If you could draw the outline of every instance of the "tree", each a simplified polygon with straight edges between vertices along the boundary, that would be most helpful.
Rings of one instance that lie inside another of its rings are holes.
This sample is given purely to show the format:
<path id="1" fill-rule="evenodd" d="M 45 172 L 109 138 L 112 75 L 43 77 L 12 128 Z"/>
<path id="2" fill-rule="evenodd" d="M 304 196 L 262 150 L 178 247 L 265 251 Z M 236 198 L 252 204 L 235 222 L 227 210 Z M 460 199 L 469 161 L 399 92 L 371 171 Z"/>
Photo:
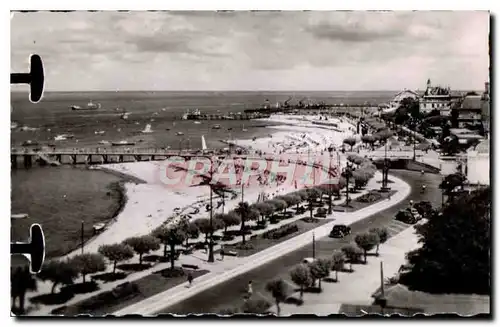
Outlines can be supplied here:
<path id="1" fill-rule="evenodd" d="M 458 187 L 459 187 L 463 188 L 465 181 L 466 183 L 466 178 L 463 174 L 459 173 L 454 173 L 446 176 L 440 184 L 439 187 L 445 194 L 449 196 L 452 195 L 454 189 Z"/>
<path id="2" fill-rule="evenodd" d="M 350 269 L 351 273 L 353 271 L 352 264 L 355 263 L 359 262 L 360 258 L 362 254 L 362 251 L 357 245 L 353 244 L 348 244 L 350 245 L 342 246 L 341 250 L 349 261 L 350 265 Z"/>
<path id="3" fill-rule="evenodd" d="M 197 227 L 200 233 L 205 234 L 205 243 L 208 243 L 208 239 L 209 235 L 211 232 L 210 219 L 208 218 L 202 218 L 195 220 L 194 223 Z"/>
<path id="4" fill-rule="evenodd" d="M 314 260 L 309 266 L 312 278 L 313 278 L 313 284 L 317 278 L 319 282 L 318 286 L 320 291 L 322 290 L 321 285 L 321 283 L 322 279 L 328 277 L 330 273 L 330 271 L 332 264 L 331 260 L 330 260 L 326 258 L 319 258 L 315 260 Z"/>
<path id="5" fill-rule="evenodd" d="M 56 259 L 45 262 L 41 270 L 36 276 L 43 281 L 48 281 L 52 282 L 51 294 L 55 293 L 56 286 L 59 284 L 64 284 L 66 285 L 73 284 L 74 279 L 78 276 L 78 271 L 66 260 L 57 260 Z"/>
<path id="6" fill-rule="evenodd" d="M 271 306 L 269 302 L 264 299 L 258 298 L 260 299 L 249 299 L 243 304 L 242 309 L 243 313 L 260 314 L 265 314 Z"/>
<path id="7" fill-rule="evenodd" d="M 379 241 L 376 246 L 376 253 L 378 257 L 379 251 L 379 246 L 380 244 L 384 244 L 388 239 L 389 235 L 387 228 L 383 227 L 377 227 L 369 230 L 369 232 L 378 235 L 379 239 Z"/>
<path id="8" fill-rule="evenodd" d="M 287 294 L 287 288 L 285 282 L 281 279 L 276 279 L 269 281 L 266 285 L 266 290 L 271 293 L 271 294 L 275 301 L 277 310 L 277 315 L 280 316 L 280 303 L 285 301 Z"/>
<path id="9" fill-rule="evenodd" d="M 346 259 L 346 255 L 343 252 L 339 250 L 335 250 L 332 255 L 332 267 L 334 271 L 335 269 L 336 275 L 336 280 L 338 283 L 338 271 L 339 271 L 343 270 Z"/>
<path id="10" fill-rule="evenodd" d="M 174 269 L 176 253 L 175 252 L 175 246 L 180 245 L 185 241 L 186 235 L 185 231 L 182 229 L 180 225 L 163 225 L 152 231 L 152 236 L 162 241 L 164 245 L 164 250 L 163 257 L 166 258 L 167 250 L 167 246 L 171 247 L 170 248 L 170 256 L 171 270 Z"/>
<path id="11" fill-rule="evenodd" d="M 274 211 L 277 211 L 286 210 L 287 204 L 286 202 L 280 199 L 276 198 L 277 199 L 272 199 L 271 201 L 267 202 L 272 205 L 274 209 Z"/>
<path id="12" fill-rule="evenodd" d="M 152 251 L 157 251 L 160 247 L 160 240 L 157 238 L 150 235 L 144 235 L 146 236 L 135 237 L 131 237 L 124 240 L 123 243 L 124 244 L 131 246 L 136 253 L 139 254 L 139 264 L 142 265 L 142 256 Z"/>
<path id="13" fill-rule="evenodd" d="M 380 240 L 378 234 L 367 232 L 369 233 L 364 233 L 356 235 L 355 238 L 355 243 L 363 250 L 364 254 L 364 261 L 366 264 L 367 260 L 367 251 L 369 251 L 379 244 Z"/>
<path id="14" fill-rule="evenodd" d="M 353 147 L 356 143 L 356 139 L 352 137 L 350 137 L 345 139 L 344 138 L 343 143 L 349 145 L 351 148 L 351 152 L 353 149 Z"/>
<path id="15" fill-rule="evenodd" d="M 288 201 L 288 205 L 291 206 L 296 205 L 296 209 L 298 209 L 299 205 L 302 201 L 301 197 L 298 195 L 294 193 L 287 195 Z"/>
<path id="16" fill-rule="evenodd" d="M 300 287 L 300 299 L 304 298 L 303 297 L 303 294 L 304 288 L 308 287 L 311 285 L 312 281 L 312 277 L 309 268 L 306 264 L 297 264 L 290 272 L 290 276 L 293 282 Z"/>
<path id="17" fill-rule="evenodd" d="M 262 217 L 262 221 L 265 221 L 265 217 L 267 217 L 273 213 L 274 211 L 274 209 L 272 205 L 266 202 L 262 202 L 255 204 L 255 207 L 259 212 Z"/>
<path id="18" fill-rule="evenodd" d="M 346 206 L 349 206 L 350 199 L 349 194 L 349 182 L 352 178 L 353 176 L 353 172 L 351 167 L 347 166 L 342 173 L 341 176 L 345 178 L 346 184 Z"/>
<path id="19" fill-rule="evenodd" d="M 355 189 L 361 188 L 365 186 L 371 178 L 370 174 L 367 170 L 360 168 L 359 168 L 354 171 L 353 170 L 352 176 L 354 180 L 355 184 Z"/>
<path id="20" fill-rule="evenodd" d="M 308 187 L 307 192 L 308 198 L 307 196 L 309 210 L 310 212 L 310 219 L 314 218 L 313 217 L 313 204 L 317 199 L 317 198 L 321 196 L 321 191 L 317 188 L 309 188 Z"/>
<path id="21" fill-rule="evenodd" d="M 241 227 L 240 229 L 242 233 L 242 242 L 244 245 L 246 241 L 245 238 L 245 231 L 246 233 L 245 227 L 245 223 L 249 218 L 251 209 L 250 208 L 249 204 L 246 202 L 240 202 L 235 210 L 235 211 L 241 218 Z"/>
<path id="22" fill-rule="evenodd" d="M 491 190 L 489 186 L 460 196 L 443 209 L 442 213 L 437 213 L 424 224 L 417 227 L 421 247 L 408 253 L 407 257 L 412 269 L 408 272 L 401 275 L 400 282 L 407 285 L 410 289 L 433 293 L 486 294 L 491 294 L 491 221 Z"/>
<path id="23" fill-rule="evenodd" d="M 227 233 L 227 228 L 231 226 L 235 226 L 241 223 L 240 218 L 235 212 L 229 212 L 229 213 L 221 215 L 219 218 L 220 218 L 224 225 L 224 233 Z"/>
<path id="24" fill-rule="evenodd" d="M 373 147 L 376 140 L 375 139 L 373 136 L 374 135 L 365 135 L 361 137 L 362 142 L 367 144 L 370 145 L 370 146 L 373 151 Z"/>
<path id="25" fill-rule="evenodd" d="M 454 155 L 460 151 L 459 142 L 457 137 L 455 136 L 448 136 L 443 139 L 441 143 L 441 149 L 443 153 L 450 156 Z"/>
<path id="26" fill-rule="evenodd" d="M 411 97 L 407 97 L 407 98 L 402 99 L 400 103 L 400 107 L 404 108 L 408 114 L 410 114 L 411 117 L 415 119 L 420 119 L 421 115 L 419 107 L 419 103 L 418 100 Z"/>
<path id="27" fill-rule="evenodd" d="M 198 226 L 193 222 L 188 222 L 190 223 L 187 223 L 185 228 L 186 236 L 185 241 L 187 242 L 185 243 L 186 249 L 189 245 L 189 240 L 190 238 L 195 239 L 199 237 L 199 233 L 200 233 Z"/>
<path id="28" fill-rule="evenodd" d="M 21 314 L 25 312 L 24 303 L 25 305 L 25 296 L 28 291 L 37 291 L 37 281 L 34 277 L 30 272 L 28 266 L 19 266 L 15 268 L 11 268 L 11 296 L 13 305 L 15 308 L 15 303 L 17 298 L 19 298 L 19 305 L 18 309 Z"/>
<path id="29" fill-rule="evenodd" d="M 117 263 L 131 259 L 134 255 L 134 251 L 130 246 L 120 243 L 117 243 L 109 245 L 101 245 L 97 251 L 109 260 L 109 261 L 113 262 L 113 275 L 115 272 Z"/>
<path id="30" fill-rule="evenodd" d="M 85 253 L 74 256 L 70 261 L 70 263 L 82 276 L 82 280 L 85 284 L 85 278 L 87 274 L 91 274 L 106 270 L 106 266 L 103 255 L 96 253 Z"/>

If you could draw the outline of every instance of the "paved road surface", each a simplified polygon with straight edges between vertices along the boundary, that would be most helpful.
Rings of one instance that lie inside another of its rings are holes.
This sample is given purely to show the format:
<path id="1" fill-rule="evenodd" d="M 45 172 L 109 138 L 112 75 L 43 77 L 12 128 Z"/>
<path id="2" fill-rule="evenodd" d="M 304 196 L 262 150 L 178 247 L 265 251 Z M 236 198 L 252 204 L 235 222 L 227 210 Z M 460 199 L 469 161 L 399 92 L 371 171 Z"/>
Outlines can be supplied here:
<path id="1" fill-rule="evenodd" d="M 293 287 L 289 274 L 290 269 L 304 258 L 312 256 L 312 244 L 310 244 L 259 267 L 235 278 L 220 284 L 193 297 L 162 310 L 161 313 L 175 313 L 179 314 L 198 313 L 217 313 L 226 308 L 241 306 L 248 281 L 252 280 L 254 296 L 262 296 L 272 303 L 272 298 L 269 293 L 264 290 L 266 282 L 276 277 L 281 277 Z M 432 201 L 433 206 L 441 206 L 441 193 L 438 186 L 441 181 L 440 175 L 428 174 L 422 175 L 418 172 L 393 170 L 389 173 L 406 181 L 412 188 L 410 195 L 407 199 L 392 207 L 351 225 L 352 235 L 341 240 L 337 239 L 323 238 L 316 241 L 316 256 L 329 256 L 335 250 L 353 241 L 355 234 L 366 231 L 373 227 L 386 226 L 392 236 L 410 226 L 392 219 L 399 210 L 409 205 L 409 200 L 416 202 L 422 200 Z M 427 184 L 427 191 L 423 194 L 419 193 L 421 184 Z"/>

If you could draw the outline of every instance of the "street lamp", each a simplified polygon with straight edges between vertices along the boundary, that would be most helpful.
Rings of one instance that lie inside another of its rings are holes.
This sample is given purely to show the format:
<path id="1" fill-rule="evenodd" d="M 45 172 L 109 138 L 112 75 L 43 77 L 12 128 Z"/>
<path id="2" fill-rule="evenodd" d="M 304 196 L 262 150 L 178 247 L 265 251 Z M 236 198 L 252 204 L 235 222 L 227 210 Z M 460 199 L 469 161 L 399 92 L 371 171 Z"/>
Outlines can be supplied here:
<path id="1" fill-rule="evenodd" d="M 329 197 L 328 212 L 329 215 L 332 214 L 332 182 L 331 177 L 328 182 L 329 194 L 328 192 Z M 333 176 L 332 175 L 332 171 L 331 173 L 332 167 L 331 168 L 332 155 L 333 147 L 329 147 L 328 149 L 330 157 L 329 164 L 329 177 Z"/>
<path id="2" fill-rule="evenodd" d="M 208 185 L 209 185 L 210 193 L 210 203 L 209 201 L 210 209 L 209 219 L 210 227 L 210 235 L 208 251 L 208 258 L 207 262 L 212 263 L 216 260 L 214 260 L 213 245 L 214 247 L 213 240 L 213 194 L 212 187 L 211 183 L 213 179 L 213 175 L 214 171 L 213 162 L 212 158 L 210 158 L 210 181 Z"/>
<path id="3" fill-rule="evenodd" d="M 84 254 L 84 222 L 82 219 L 81 224 L 81 253 Z"/>
<path id="4" fill-rule="evenodd" d="M 312 256 L 314 260 L 315 258 L 316 251 L 315 246 L 315 234 L 313 231 L 313 243 L 312 241 L 313 247 L 313 252 Z"/>

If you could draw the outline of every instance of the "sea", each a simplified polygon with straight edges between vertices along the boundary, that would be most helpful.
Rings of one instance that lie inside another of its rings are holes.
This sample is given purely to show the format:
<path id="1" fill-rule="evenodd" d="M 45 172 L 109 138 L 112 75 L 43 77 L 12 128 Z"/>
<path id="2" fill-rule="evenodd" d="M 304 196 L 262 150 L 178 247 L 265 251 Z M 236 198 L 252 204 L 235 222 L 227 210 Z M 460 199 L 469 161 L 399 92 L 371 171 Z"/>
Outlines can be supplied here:
<path id="1" fill-rule="evenodd" d="M 303 99 L 331 104 L 368 103 L 377 104 L 389 101 L 396 92 L 392 91 L 277 92 L 176 92 L 47 92 L 38 104 L 29 102 L 27 93 L 11 92 L 11 121 L 19 126 L 11 130 L 11 147 L 17 147 L 29 140 L 45 145 L 52 144 L 61 148 L 105 147 L 98 142 L 105 140 L 110 142 L 124 140 L 137 142 L 135 147 L 144 148 L 201 149 L 201 135 L 203 135 L 209 148 L 222 148 L 227 146 L 220 140 L 235 139 L 248 139 L 272 134 L 272 124 L 259 121 L 201 121 L 197 124 L 179 119 L 188 110 L 198 109 L 205 114 L 242 112 L 246 109 L 257 108 L 268 102 L 272 104 L 290 99 L 291 104 Z M 20 241 L 29 238 L 29 225 L 34 222 L 41 223 L 46 231 L 46 239 L 50 239 L 53 233 L 64 232 L 69 242 L 80 235 L 80 221 L 84 222 L 86 232 L 95 223 L 108 220 L 119 211 L 120 199 L 113 186 L 124 178 L 100 171 L 88 170 L 84 167 L 34 167 L 30 169 L 19 168 L 11 171 L 11 210 L 13 214 L 28 213 L 30 218 L 12 222 L 11 241 Z M 70 250 L 61 244 L 47 243 L 47 257 L 61 255 Z M 71 105 L 86 106 L 88 102 L 99 103 L 101 108 L 94 111 L 71 111 Z M 55 137 L 61 134 L 72 134 L 75 138 L 56 142 Z M 147 124 L 151 125 L 152 133 L 141 133 Z M 129 113 L 128 120 L 120 119 L 123 112 Z M 214 124 L 221 124 L 221 129 L 212 129 Z M 183 131 L 183 135 L 176 134 Z"/>

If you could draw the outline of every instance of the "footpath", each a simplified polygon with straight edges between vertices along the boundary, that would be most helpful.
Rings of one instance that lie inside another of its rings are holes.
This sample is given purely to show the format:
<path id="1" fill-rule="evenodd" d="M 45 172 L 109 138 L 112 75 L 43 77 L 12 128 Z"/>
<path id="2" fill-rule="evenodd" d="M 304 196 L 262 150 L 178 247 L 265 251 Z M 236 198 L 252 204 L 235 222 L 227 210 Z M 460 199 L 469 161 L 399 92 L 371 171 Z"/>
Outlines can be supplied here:
<path id="1" fill-rule="evenodd" d="M 362 220 L 378 212 L 393 206 L 404 200 L 410 193 L 411 189 L 409 185 L 400 179 L 391 176 L 392 183 L 391 188 L 397 192 L 389 200 L 385 200 L 351 213 L 336 212 L 332 214 L 336 218 L 328 223 L 250 256 L 242 258 L 232 258 L 223 262 L 206 263 L 203 269 L 207 268 L 210 272 L 196 279 L 191 287 L 187 287 L 187 282 L 184 283 L 113 313 L 118 316 L 133 314 L 148 316 L 154 315 L 163 309 L 173 305 L 244 273 L 286 254 L 302 247 L 310 243 L 314 232 L 317 239 L 327 236 L 334 224 L 351 224 L 357 221 Z M 381 177 L 377 173 L 373 180 L 377 180 Z"/>
<path id="2" fill-rule="evenodd" d="M 322 292 L 318 294 L 304 292 L 303 297 L 303 304 L 299 306 L 292 304 L 281 303 L 280 306 L 281 311 L 280 316 L 286 316 L 294 314 L 313 314 L 322 316 L 339 313 L 340 308 L 342 304 L 371 305 L 374 300 L 371 296 L 380 286 L 380 262 L 383 262 L 384 279 L 390 278 L 396 275 L 401 265 L 405 263 L 405 257 L 406 253 L 418 247 L 418 236 L 415 232 L 415 228 L 412 226 L 391 238 L 385 243 L 380 246 L 378 257 L 369 255 L 367 258 L 367 264 L 357 264 L 353 265 L 354 272 L 338 272 L 339 282 L 335 283 L 322 282 Z M 269 311 L 276 313 L 276 307 L 274 304 Z M 330 278 L 335 279 L 335 271 L 330 272 Z M 299 299 L 299 292 L 292 295 Z"/>

